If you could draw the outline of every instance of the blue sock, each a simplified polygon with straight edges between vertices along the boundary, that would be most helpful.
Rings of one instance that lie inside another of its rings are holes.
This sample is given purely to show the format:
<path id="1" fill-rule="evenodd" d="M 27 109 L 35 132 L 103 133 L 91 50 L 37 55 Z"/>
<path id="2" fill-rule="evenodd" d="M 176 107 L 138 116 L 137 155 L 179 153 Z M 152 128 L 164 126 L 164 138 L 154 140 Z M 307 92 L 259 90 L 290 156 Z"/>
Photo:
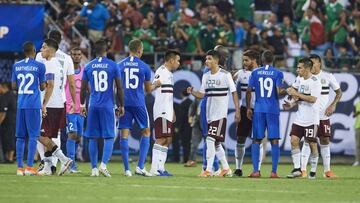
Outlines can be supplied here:
<path id="1" fill-rule="evenodd" d="M 102 158 L 102 163 L 107 164 L 110 160 L 113 150 L 114 139 L 112 138 L 108 139 L 104 139 L 103 153 Z"/>
<path id="2" fill-rule="evenodd" d="M 220 165 L 219 167 L 219 161 L 216 155 L 215 156 L 213 164 L 213 170 L 215 171 L 219 170 Z"/>
<path id="3" fill-rule="evenodd" d="M 73 160 L 72 167 L 72 169 L 75 165 L 75 140 L 69 139 L 67 139 L 66 146 L 67 152 L 67 156 Z"/>
<path id="4" fill-rule="evenodd" d="M 125 171 L 128 170 L 130 170 L 129 159 L 129 152 L 128 139 L 126 138 L 120 138 L 120 145 L 121 153 L 124 165 Z"/>
<path id="5" fill-rule="evenodd" d="M 27 166 L 29 167 L 33 167 L 34 159 L 35 154 L 37 149 L 37 143 L 38 137 L 29 137 L 28 144 L 28 149 L 27 162 Z"/>
<path id="6" fill-rule="evenodd" d="M 140 146 L 139 157 L 138 166 L 140 169 L 144 169 L 144 166 L 146 159 L 150 144 L 150 137 L 143 135 L 141 138 L 140 142 Z"/>
<path id="7" fill-rule="evenodd" d="M 253 165 L 253 172 L 258 172 L 259 170 L 259 163 L 260 149 L 260 145 L 258 144 L 253 143 L 251 149 L 252 156 L 251 154 Z"/>
<path id="8" fill-rule="evenodd" d="M 206 142 L 204 139 L 203 146 L 203 170 L 206 170 L 207 166 L 206 152 L 207 148 Z M 214 162 L 215 164 L 215 159 Z"/>
<path id="9" fill-rule="evenodd" d="M 98 157 L 98 147 L 97 140 L 95 139 L 89 139 L 89 153 L 91 164 L 92 169 L 97 167 Z"/>
<path id="10" fill-rule="evenodd" d="M 23 168 L 23 160 L 25 144 L 25 139 L 23 138 L 17 138 L 16 141 L 16 158 L 18 166 L 18 168 Z"/>
<path id="11" fill-rule="evenodd" d="M 279 144 L 273 144 L 271 145 L 272 147 L 271 151 L 272 149 L 271 155 L 272 153 L 272 172 L 276 173 L 277 172 L 277 168 L 279 160 L 280 152 Z"/>

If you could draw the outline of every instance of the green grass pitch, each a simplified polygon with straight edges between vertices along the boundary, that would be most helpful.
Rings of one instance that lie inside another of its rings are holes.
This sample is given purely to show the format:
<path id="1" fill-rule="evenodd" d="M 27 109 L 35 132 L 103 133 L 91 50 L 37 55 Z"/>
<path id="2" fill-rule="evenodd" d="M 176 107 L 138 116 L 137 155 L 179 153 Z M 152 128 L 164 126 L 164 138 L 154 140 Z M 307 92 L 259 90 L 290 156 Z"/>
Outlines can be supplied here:
<path id="1" fill-rule="evenodd" d="M 201 170 L 200 166 L 193 168 L 186 168 L 179 164 L 166 164 L 167 170 L 174 174 L 174 177 L 141 177 L 137 176 L 129 177 L 123 177 L 123 165 L 114 161 L 107 166 L 112 174 L 112 178 L 98 177 L 90 177 L 90 163 L 79 163 L 78 165 L 83 174 L 46 177 L 15 177 L 16 165 L 0 165 L 0 203 L 49 202 L 53 203 L 58 202 L 67 203 L 74 202 L 78 203 L 107 202 L 140 202 L 144 203 L 155 202 L 217 202 L 221 203 L 234 202 L 272 202 L 276 203 L 283 202 L 291 203 L 296 202 L 302 203 L 311 202 L 337 203 L 360 202 L 360 167 L 337 165 L 332 166 L 333 171 L 341 177 L 337 179 L 331 180 L 322 177 L 322 166 L 319 166 L 316 180 L 310 180 L 306 178 L 290 179 L 283 178 L 291 171 L 291 164 L 278 166 L 281 179 L 269 179 L 271 165 L 263 165 L 262 170 L 262 178 L 252 179 L 246 177 L 218 178 L 201 178 L 197 177 Z M 251 172 L 251 165 L 244 165 L 245 176 Z M 132 163 L 133 171 L 135 167 Z"/>

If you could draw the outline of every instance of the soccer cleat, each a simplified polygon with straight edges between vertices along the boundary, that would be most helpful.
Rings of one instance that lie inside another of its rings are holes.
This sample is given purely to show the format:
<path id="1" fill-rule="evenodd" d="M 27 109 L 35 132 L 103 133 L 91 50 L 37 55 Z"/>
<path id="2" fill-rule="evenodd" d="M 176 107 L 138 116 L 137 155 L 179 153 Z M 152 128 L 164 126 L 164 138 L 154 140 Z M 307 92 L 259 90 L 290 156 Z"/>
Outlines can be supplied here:
<path id="1" fill-rule="evenodd" d="M 44 160 L 41 160 L 41 161 L 38 167 L 37 172 L 41 172 L 39 171 L 43 170 L 44 166 Z"/>
<path id="2" fill-rule="evenodd" d="M 72 164 L 73 162 L 73 160 L 69 158 L 68 159 L 64 164 L 62 162 L 60 170 L 58 174 L 60 176 L 64 174 Z"/>
<path id="3" fill-rule="evenodd" d="M 232 177 L 233 176 L 232 171 L 230 168 L 228 169 L 222 169 L 219 175 L 217 176 L 220 177 Z"/>
<path id="4" fill-rule="evenodd" d="M 278 176 L 278 174 L 274 172 L 271 172 L 270 178 L 280 178 L 280 176 Z"/>
<path id="5" fill-rule="evenodd" d="M 214 175 L 212 173 L 206 170 L 202 172 L 199 176 L 200 177 L 211 177 Z"/>
<path id="6" fill-rule="evenodd" d="M 172 174 L 165 170 L 166 171 L 162 171 L 158 170 L 159 176 L 167 177 L 172 176 L 174 175 Z"/>
<path id="7" fill-rule="evenodd" d="M 149 172 L 153 175 L 151 176 L 159 176 L 160 175 L 158 171 L 149 170 L 151 171 Z"/>
<path id="8" fill-rule="evenodd" d="M 28 176 L 33 176 L 37 174 L 37 172 L 35 168 L 27 166 L 25 170 L 25 175 Z"/>
<path id="9" fill-rule="evenodd" d="M 360 165 L 360 163 L 357 161 L 355 161 L 352 166 L 355 166 L 353 167 L 358 166 Z"/>
<path id="10" fill-rule="evenodd" d="M 338 178 L 337 174 L 336 176 L 332 171 L 328 171 L 324 173 L 324 177 L 331 178 Z"/>
<path id="11" fill-rule="evenodd" d="M 258 172 L 253 172 L 247 177 L 254 178 L 260 178 L 261 176 L 261 175 L 260 171 L 256 171 Z"/>
<path id="12" fill-rule="evenodd" d="M 94 177 L 98 177 L 99 175 L 99 170 L 97 168 L 93 168 L 92 171 L 91 175 L 89 176 Z"/>
<path id="13" fill-rule="evenodd" d="M 127 177 L 132 177 L 132 172 L 130 170 L 126 170 L 124 175 Z"/>
<path id="14" fill-rule="evenodd" d="M 69 170 L 70 173 L 77 174 L 81 173 L 81 170 L 80 170 L 75 166 Z"/>
<path id="15" fill-rule="evenodd" d="M 195 161 L 189 160 L 184 164 L 184 167 L 196 167 L 197 165 L 197 163 Z"/>
<path id="16" fill-rule="evenodd" d="M 301 177 L 305 178 L 306 176 L 307 178 L 307 171 L 306 170 L 302 170 L 301 173 Z"/>
<path id="17" fill-rule="evenodd" d="M 46 169 L 45 166 L 42 170 L 37 172 L 37 175 L 40 176 L 51 176 L 52 174 L 51 170 L 50 169 Z"/>
<path id="18" fill-rule="evenodd" d="M 287 178 L 292 178 L 301 177 L 302 173 L 300 169 L 299 168 L 297 169 L 293 169 L 289 175 L 287 175 Z"/>
<path id="19" fill-rule="evenodd" d="M 236 169 L 234 173 L 235 176 L 241 177 L 243 174 L 242 170 L 240 169 Z"/>
<path id="20" fill-rule="evenodd" d="M 56 174 L 56 166 L 51 166 L 51 170 L 53 176 L 54 175 Z"/>
<path id="21" fill-rule="evenodd" d="M 16 175 L 19 176 L 24 176 L 25 174 L 24 173 L 24 169 L 22 168 L 18 168 L 17 171 Z"/>
<path id="22" fill-rule="evenodd" d="M 106 177 L 111 177 L 111 175 L 107 168 L 105 167 L 107 166 L 101 167 L 101 166 L 100 164 L 99 171 L 99 172 L 105 176 Z"/>
<path id="23" fill-rule="evenodd" d="M 143 168 L 145 169 L 139 169 L 141 168 L 137 166 L 135 172 L 136 175 L 145 176 L 145 177 L 149 177 L 154 176 L 152 174 L 145 170 L 147 169 Z"/>
<path id="24" fill-rule="evenodd" d="M 316 172 L 310 172 L 309 177 L 307 178 L 312 179 L 316 179 Z"/>
<path id="25" fill-rule="evenodd" d="M 219 176 L 222 170 L 219 168 L 218 170 L 213 173 L 213 176 Z"/>

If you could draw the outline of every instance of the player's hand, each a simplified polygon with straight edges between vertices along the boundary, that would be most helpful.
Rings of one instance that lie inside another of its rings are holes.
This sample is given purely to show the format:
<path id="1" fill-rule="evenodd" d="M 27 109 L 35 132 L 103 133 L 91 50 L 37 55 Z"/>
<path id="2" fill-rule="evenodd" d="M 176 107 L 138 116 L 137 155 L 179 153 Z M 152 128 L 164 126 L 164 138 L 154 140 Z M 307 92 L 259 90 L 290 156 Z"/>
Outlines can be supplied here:
<path id="1" fill-rule="evenodd" d="M 176 116 L 174 112 L 173 117 L 173 118 L 172 122 L 175 123 L 176 121 Z"/>
<path id="2" fill-rule="evenodd" d="M 157 81 L 153 81 L 155 82 L 153 83 L 155 87 L 156 88 L 161 87 L 162 84 L 160 80 L 155 80 Z"/>
<path id="3" fill-rule="evenodd" d="M 87 113 L 86 107 L 80 107 L 80 114 L 84 117 L 86 117 Z"/>
<path id="4" fill-rule="evenodd" d="M 47 110 L 45 106 L 43 107 L 42 108 L 42 118 L 45 118 L 47 115 Z"/>
<path id="5" fill-rule="evenodd" d="M 329 105 L 326 110 L 325 113 L 326 116 L 331 116 L 333 113 L 335 109 L 335 106 L 333 105 Z"/>
<path id="6" fill-rule="evenodd" d="M 286 102 L 282 105 L 284 110 L 288 110 L 292 108 L 291 104 L 288 102 Z"/>
<path id="7" fill-rule="evenodd" d="M 124 115 L 125 111 L 123 106 L 122 106 L 118 108 L 119 110 L 119 115 L 120 117 Z"/>
<path id="8" fill-rule="evenodd" d="M 251 109 L 247 109 L 247 118 L 250 120 L 252 120 L 253 115 L 253 111 Z"/>
<path id="9" fill-rule="evenodd" d="M 187 93 L 190 94 L 192 94 L 193 88 L 194 87 L 188 87 L 187 89 Z"/>
<path id="10" fill-rule="evenodd" d="M 299 97 L 297 96 L 292 96 L 292 98 L 296 103 L 299 99 Z"/>
<path id="11" fill-rule="evenodd" d="M 70 112 L 67 113 L 72 114 L 73 114 L 75 110 L 76 105 L 75 102 L 71 102 L 70 107 Z"/>
<path id="12" fill-rule="evenodd" d="M 286 89 L 287 94 L 291 95 L 292 96 L 296 96 L 297 92 L 294 88 L 291 87 Z"/>
<path id="13" fill-rule="evenodd" d="M 235 122 L 240 122 L 241 120 L 241 115 L 239 110 L 238 108 L 235 112 Z"/>

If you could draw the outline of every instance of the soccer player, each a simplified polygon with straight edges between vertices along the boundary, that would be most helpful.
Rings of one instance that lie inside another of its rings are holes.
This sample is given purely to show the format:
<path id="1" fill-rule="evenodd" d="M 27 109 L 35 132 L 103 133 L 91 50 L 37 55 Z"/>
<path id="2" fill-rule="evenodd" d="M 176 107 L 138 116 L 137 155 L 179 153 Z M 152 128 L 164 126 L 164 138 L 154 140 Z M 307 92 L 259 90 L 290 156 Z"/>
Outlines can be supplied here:
<path id="1" fill-rule="evenodd" d="M 45 122 L 47 126 L 44 126 L 45 134 L 53 134 L 49 135 L 59 148 L 61 144 L 59 129 L 66 128 L 66 121 L 65 102 L 66 98 L 65 91 L 65 85 L 68 81 L 72 101 L 76 102 L 76 90 L 74 76 L 74 67 L 73 62 L 70 56 L 59 49 L 56 49 L 55 57 L 58 61 L 60 65 L 55 69 L 60 70 L 59 77 L 55 77 L 56 90 L 58 86 L 61 91 L 55 91 L 53 96 L 56 101 L 56 106 L 52 101 L 48 107 L 49 108 L 53 109 L 59 113 L 55 113 L 56 119 L 55 123 L 49 123 Z M 48 34 L 48 38 L 52 39 L 56 41 L 58 45 L 60 44 L 62 37 L 60 32 L 56 30 L 51 30 Z M 41 159 L 43 160 L 44 156 L 44 146 L 38 143 L 37 148 Z M 56 167 L 58 159 L 56 157 L 52 157 L 52 164 L 51 168 L 53 173 L 57 172 L 56 171 Z M 41 53 L 37 53 L 36 60 L 44 63 L 45 59 L 43 58 Z M 42 170 L 44 164 L 40 164 L 38 171 Z M 51 121 L 53 117 L 52 109 L 49 116 Z M 71 106 L 75 106 L 74 102 Z M 60 113 L 60 109 L 64 110 Z M 60 124 L 56 124 L 59 120 Z M 72 113 L 71 111 L 67 113 Z"/>
<path id="2" fill-rule="evenodd" d="M 176 51 L 172 50 L 168 50 L 165 54 L 165 63 L 156 70 L 154 78 L 153 87 L 155 90 L 155 100 L 153 108 L 153 112 L 155 129 L 155 136 L 156 142 L 153 146 L 152 152 L 153 154 L 151 168 L 150 173 L 156 176 L 172 176 L 165 168 L 165 164 L 167 157 L 168 148 L 172 141 L 173 131 L 173 124 L 176 119 L 173 106 L 173 87 L 174 83 L 172 71 L 174 71 L 179 67 L 180 63 L 180 53 Z"/>
<path id="3" fill-rule="evenodd" d="M 251 74 L 246 95 L 247 117 L 253 122 L 253 141 L 251 150 L 252 154 L 253 171 L 248 177 L 260 177 L 261 175 L 259 170 L 260 150 L 260 145 L 265 136 L 265 129 L 268 133 L 268 139 L 270 140 L 272 148 L 272 171 L 270 177 L 273 178 L 278 178 L 277 171 L 277 167 L 280 153 L 279 142 L 280 137 L 279 126 L 279 118 L 280 114 L 279 101 L 279 94 L 284 93 L 283 84 L 283 73 L 272 66 L 273 60 L 273 54 L 267 50 L 262 53 L 261 60 L 264 65 L 254 70 Z M 254 110 L 252 110 L 251 102 L 253 90 L 255 93 L 255 99 Z"/>
<path id="4" fill-rule="evenodd" d="M 61 124 L 61 121 L 64 110 L 64 100 L 65 100 L 62 96 L 63 81 L 63 76 L 60 62 L 55 58 L 55 54 L 58 47 L 58 43 L 54 40 L 49 38 L 49 39 L 44 40 L 41 50 L 41 56 L 45 59 L 44 63 L 46 68 L 47 82 L 47 86 L 44 97 L 42 109 L 42 118 L 43 116 L 42 125 L 41 135 L 39 138 L 40 143 L 44 145 L 46 148 L 44 155 L 44 166 L 43 170 L 39 171 L 37 175 L 51 175 L 52 155 L 61 160 L 61 168 L 58 175 L 62 175 L 68 168 L 72 164 L 72 160 L 65 156 L 62 151 L 50 138 L 56 138 Z"/>
<path id="5" fill-rule="evenodd" d="M 70 173 L 81 173 L 77 168 L 75 163 L 76 145 L 79 141 L 81 136 L 83 135 L 84 117 L 80 113 L 80 93 L 81 83 L 84 67 L 80 65 L 82 57 L 82 53 L 79 47 L 74 47 L 70 52 L 74 67 L 74 77 L 76 88 L 76 102 L 72 101 L 69 79 L 65 85 L 66 99 L 66 119 L 68 138 L 66 144 L 67 156 L 73 160 L 73 163 L 70 169 Z M 77 106 L 72 106 L 73 102 Z"/>
<path id="6" fill-rule="evenodd" d="M 130 41 L 128 46 L 130 53 L 128 57 L 121 61 L 118 65 L 121 75 L 124 92 L 125 115 L 119 119 L 119 123 L 118 127 L 121 131 L 120 145 L 125 171 L 125 176 L 132 176 L 129 164 L 129 153 L 128 138 L 133 120 L 135 120 L 142 132 L 142 136 L 140 142 L 139 160 L 134 174 L 145 176 L 151 176 L 152 174 L 146 171 L 144 166 L 149 148 L 150 144 L 150 133 L 149 118 L 145 102 L 144 85 L 146 93 L 150 93 L 152 90 L 151 75 L 151 70 L 149 66 L 140 59 L 143 53 L 143 45 L 141 41 L 135 38 L 134 40 Z"/>
<path id="7" fill-rule="evenodd" d="M 83 75 L 80 96 L 81 114 L 85 116 L 86 112 L 85 104 L 86 92 L 88 89 L 88 84 L 90 83 L 90 91 L 89 105 L 85 135 L 83 135 L 89 139 L 89 153 L 92 170 L 91 176 L 99 176 L 99 172 L 103 174 L 106 177 L 112 177 L 106 166 L 112 154 L 115 134 L 115 123 L 114 96 L 113 85 L 115 81 L 118 98 L 120 103 L 120 107 L 116 109 L 118 115 L 122 116 L 124 113 L 124 100 L 120 72 L 115 62 L 106 57 L 107 53 L 106 51 L 107 47 L 105 40 L 100 40 L 95 43 L 94 48 L 97 57 L 90 62 L 85 67 Z M 103 138 L 104 141 L 101 165 L 97 169 L 98 153 L 98 138 Z"/>
<path id="8" fill-rule="evenodd" d="M 310 179 L 314 179 L 316 175 L 316 171 L 318 159 L 317 138 L 317 131 L 320 118 L 320 97 L 322 89 L 320 80 L 315 76 L 312 75 L 311 71 L 313 64 L 309 58 L 304 58 L 299 61 L 297 68 L 298 77 L 292 87 L 287 89 L 287 93 L 292 96 L 294 101 L 283 104 L 285 110 L 293 107 L 297 102 L 298 106 L 298 110 L 291 130 L 291 151 L 294 168 L 290 174 L 286 177 L 291 178 L 300 177 L 302 174 L 300 167 L 301 156 L 300 147 L 300 140 L 304 137 L 306 144 L 310 145 L 311 151 L 311 168 L 309 176 Z"/>
<path id="9" fill-rule="evenodd" d="M 321 70 L 321 58 L 315 54 L 311 54 L 310 58 L 313 63 L 312 74 L 317 77 L 320 81 L 322 88 L 321 94 L 319 98 L 320 106 L 320 121 L 318 130 L 317 135 L 320 141 L 320 145 L 321 155 L 323 160 L 324 172 L 324 176 L 330 178 L 336 178 L 337 176 L 330 169 L 330 144 L 331 130 L 330 117 L 334 111 L 338 102 L 341 98 L 342 94 L 339 84 L 333 75 L 333 74 Z M 307 177 L 306 168 L 310 154 L 310 147 L 306 142 L 303 146 L 301 154 L 301 169 L 304 177 Z M 328 107 L 329 100 L 329 96 L 330 88 L 336 93 L 335 97 Z"/>
<path id="10" fill-rule="evenodd" d="M 36 52 L 34 44 L 31 42 L 25 42 L 23 45 L 23 51 L 26 58 L 14 64 L 12 72 L 12 88 L 17 90 L 18 94 L 16 124 L 16 158 L 18 166 L 17 175 L 21 176 L 26 175 L 36 175 L 36 170 L 33 166 L 34 157 L 36 150 L 37 140 L 40 135 L 41 117 L 41 99 L 40 90 L 44 90 L 46 86 L 45 69 L 45 65 L 34 60 Z M 24 171 L 23 160 L 26 136 L 28 136 L 28 150 L 27 165 Z"/>
<path id="11" fill-rule="evenodd" d="M 225 152 L 220 142 L 225 142 L 226 122 L 228 108 L 229 90 L 232 95 L 236 111 L 235 112 L 235 119 L 237 123 L 240 119 L 239 103 L 235 85 L 230 73 L 220 68 L 219 63 L 220 56 L 219 51 L 211 50 L 206 53 L 206 65 L 211 70 L 203 75 L 201 87 L 199 91 L 194 91 L 192 87 L 188 87 L 187 91 L 197 98 L 202 98 L 206 95 L 207 96 L 206 115 L 208 126 L 208 134 L 206 139 L 207 147 L 206 153 L 207 161 L 207 169 L 200 174 L 201 177 L 208 177 L 213 176 L 213 164 L 215 156 L 216 155 L 220 161 L 223 168 L 218 176 L 222 177 L 227 176 L 232 176 L 232 172 L 227 162 Z"/>
<path id="12" fill-rule="evenodd" d="M 241 119 L 237 127 L 237 143 L 235 151 L 236 165 L 236 169 L 234 172 L 234 176 L 242 176 L 243 174 L 242 169 L 243 161 L 245 153 L 245 144 L 247 137 L 251 137 L 252 125 L 252 121 L 247 118 L 246 97 L 246 93 L 248 86 L 250 76 L 253 70 L 258 67 L 257 61 L 259 58 L 259 52 L 252 50 L 248 50 L 243 53 L 243 63 L 244 69 L 240 70 L 236 73 L 237 79 L 236 83 L 240 88 L 240 92 L 241 100 L 240 109 Z M 262 153 L 264 147 L 260 146 L 260 163 L 261 165 L 261 160 L 263 152 Z M 251 100 L 251 109 L 255 108 L 254 107 L 254 93 Z"/>

